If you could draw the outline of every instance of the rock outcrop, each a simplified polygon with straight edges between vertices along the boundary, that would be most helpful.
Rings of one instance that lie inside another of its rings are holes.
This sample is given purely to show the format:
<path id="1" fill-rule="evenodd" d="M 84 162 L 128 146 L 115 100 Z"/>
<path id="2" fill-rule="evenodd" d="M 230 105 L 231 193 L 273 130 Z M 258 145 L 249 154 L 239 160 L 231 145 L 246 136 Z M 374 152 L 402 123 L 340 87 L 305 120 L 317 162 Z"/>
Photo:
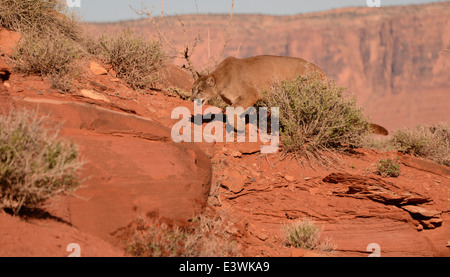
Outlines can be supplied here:
<path id="1" fill-rule="evenodd" d="M 393 205 L 399 207 L 408 212 L 409 212 L 413 219 L 417 219 L 425 229 L 432 229 L 440 226 L 443 221 L 440 215 L 442 211 L 429 210 L 417 205 L 433 201 L 428 197 L 426 197 L 414 192 L 403 190 L 391 182 L 383 180 L 382 178 L 374 177 L 368 177 L 346 173 L 338 172 L 340 173 L 333 173 L 323 178 L 323 181 L 329 183 L 340 183 L 348 185 L 344 190 L 340 189 L 334 192 L 334 195 L 352 197 L 363 199 L 363 198 L 368 199 L 388 205 Z"/>
<path id="2" fill-rule="evenodd" d="M 52 214 L 76 227 L 80 230 L 97 236 L 107 241 L 114 242 L 113 232 L 127 225 L 140 216 L 152 216 L 182 223 L 201 212 L 205 206 L 210 188 L 211 176 L 211 167 L 209 158 L 193 144 L 177 144 L 172 141 L 169 129 L 150 119 L 85 103 L 47 99 L 25 98 L 13 102 L 15 106 L 44 111 L 54 119 L 64 121 L 62 134 L 74 140 L 80 147 L 79 152 L 85 163 L 81 173 L 84 180 L 74 196 L 52 202 L 48 206 L 57 206 L 52 209 Z"/>

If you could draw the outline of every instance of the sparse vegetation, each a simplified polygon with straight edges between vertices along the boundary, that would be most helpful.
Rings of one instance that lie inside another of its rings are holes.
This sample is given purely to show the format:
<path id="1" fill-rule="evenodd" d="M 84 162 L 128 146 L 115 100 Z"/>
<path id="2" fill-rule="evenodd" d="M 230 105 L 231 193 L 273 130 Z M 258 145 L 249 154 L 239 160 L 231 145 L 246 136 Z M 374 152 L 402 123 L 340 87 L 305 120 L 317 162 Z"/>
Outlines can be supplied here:
<path id="1" fill-rule="evenodd" d="M 102 35 L 99 40 L 100 49 L 100 54 L 103 59 L 110 64 L 116 72 L 118 77 L 122 77 L 135 89 L 139 88 L 142 89 L 150 87 L 158 80 L 158 70 L 161 68 L 166 57 L 159 42 L 155 41 L 150 41 L 133 35 L 131 31 L 126 30 L 116 35 Z"/>
<path id="2" fill-rule="evenodd" d="M 450 126 L 445 123 L 441 123 L 428 126 L 424 125 L 419 125 L 413 129 L 404 129 L 396 131 L 393 135 L 390 141 L 391 146 L 399 151 L 415 155 L 421 157 L 429 159 L 443 165 L 450 166 Z"/>
<path id="3" fill-rule="evenodd" d="M 69 14 L 65 1 L 57 0 L 0 0 L 0 26 L 11 30 L 20 32 L 22 34 L 33 33 L 37 32 L 46 33 L 61 34 L 76 41 L 80 34 L 80 30 L 73 14 Z"/>
<path id="4" fill-rule="evenodd" d="M 57 33 L 33 33 L 25 35 L 23 40 L 18 46 L 14 55 L 17 62 L 17 69 L 22 72 L 29 74 L 35 74 L 47 77 L 49 78 L 53 87 L 65 91 L 69 90 L 73 78 L 76 72 L 76 67 L 74 64 L 77 58 L 81 57 L 82 53 L 81 49 L 69 38 Z"/>
<path id="5" fill-rule="evenodd" d="M 356 107 L 355 99 L 343 96 L 344 88 L 336 86 L 333 82 L 318 80 L 316 73 L 308 73 L 292 80 L 273 85 L 270 93 L 264 93 L 265 100 L 258 105 L 272 107 L 279 107 L 281 141 L 284 149 L 290 152 L 301 152 L 319 158 L 316 151 L 321 150 L 339 149 L 344 146 L 353 145 L 358 146 L 369 133 L 369 121 L 360 108 Z"/>
<path id="6" fill-rule="evenodd" d="M 326 238 L 321 242 L 322 228 L 317 225 L 309 219 L 302 219 L 283 226 L 284 231 L 287 245 L 292 247 L 301 248 L 309 250 L 330 251 L 328 252 L 334 251 L 336 247 L 330 238 Z"/>
<path id="7" fill-rule="evenodd" d="M 405 153 L 428 159 L 435 162 L 443 165 L 450 166 L 450 126 L 446 123 L 437 123 L 439 124 L 425 125 L 418 125 L 414 128 L 405 128 L 395 131 L 390 139 L 378 140 L 368 139 L 364 147 L 385 151 L 394 151 L 396 150 Z"/>
<path id="8" fill-rule="evenodd" d="M 59 126 L 48 123 L 48 117 L 40 117 L 36 112 L 24 111 L 12 111 L 8 116 L 0 115 L 0 208 L 8 208 L 17 214 L 23 206 L 33 208 L 40 203 L 56 194 L 71 191 L 78 185 L 78 179 L 75 173 L 82 165 L 78 157 L 77 146 L 73 143 L 58 138 Z"/>
<path id="9" fill-rule="evenodd" d="M 395 161 L 391 159 L 380 159 L 377 164 L 377 169 L 375 173 L 382 176 L 383 177 L 398 177 L 400 173 L 400 164 L 399 166 L 398 161 L 399 160 Z"/>
<path id="10" fill-rule="evenodd" d="M 221 219 L 202 216 L 193 219 L 189 226 L 183 229 L 179 227 L 169 225 L 165 223 L 161 223 L 156 220 L 141 219 L 136 220 L 136 230 L 132 236 L 127 240 L 127 252 L 134 256 L 147 257 L 204 257 L 239 256 L 239 248 L 236 244 L 231 235 L 225 232 L 225 226 Z"/>
<path id="11" fill-rule="evenodd" d="M 0 0 L 0 26 L 21 33 L 22 39 L 13 57 L 16 61 L 17 69 L 27 74 L 36 74 L 46 77 L 50 80 L 52 87 L 66 91 L 70 90 L 71 82 L 75 75 L 76 69 L 74 61 L 81 56 L 83 52 L 82 48 L 78 42 L 81 36 L 81 29 L 75 19 L 75 15 L 68 12 L 67 7 L 64 1 L 56 0 Z"/>

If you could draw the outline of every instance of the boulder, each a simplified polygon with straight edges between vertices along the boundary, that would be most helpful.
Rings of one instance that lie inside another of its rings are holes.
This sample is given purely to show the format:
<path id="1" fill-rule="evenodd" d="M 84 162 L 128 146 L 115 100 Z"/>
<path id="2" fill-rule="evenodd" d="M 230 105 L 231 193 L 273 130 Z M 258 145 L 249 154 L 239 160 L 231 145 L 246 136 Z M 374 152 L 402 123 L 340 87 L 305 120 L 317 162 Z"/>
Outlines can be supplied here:
<path id="1" fill-rule="evenodd" d="M 64 120 L 62 134 L 73 139 L 79 146 L 80 155 L 86 163 L 80 173 L 84 180 L 74 196 L 67 199 L 70 212 L 69 218 L 64 219 L 80 230 L 97 236 L 111 242 L 115 241 L 111 234 L 126 226 L 138 217 L 155 216 L 176 222 L 184 222 L 202 211 L 206 204 L 211 182 L 211 166 L 209 158 L 193 144 L 181 143 L 174 143 L 171 138 L 169 129 L 150 119 L 87 104 L 75 102 L 24 98 L 25 105 L 31 108 L 39 106 L 39 110 L 50 114 L 52 118 Z"/>

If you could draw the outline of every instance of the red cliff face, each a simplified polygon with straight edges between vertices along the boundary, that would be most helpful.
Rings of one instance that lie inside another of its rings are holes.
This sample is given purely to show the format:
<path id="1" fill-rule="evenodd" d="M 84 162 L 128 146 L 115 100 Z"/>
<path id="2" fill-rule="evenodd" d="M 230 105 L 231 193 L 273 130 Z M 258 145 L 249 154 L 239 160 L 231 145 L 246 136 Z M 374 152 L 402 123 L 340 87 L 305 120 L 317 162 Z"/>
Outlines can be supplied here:
<path id="1" fill-rule="evenodd" d="M 373 121 L 392 129 L 404 126 L 412 127 L 419 123 L 430 123 L 450 120 L 450 80 L 449 75 L 450 53 L 441 50 L 450 48 L 450 2 L 437 4 L 374 8 L 347 8 L 318 13 L 290 16 L 234 15 L 230 34 L 231 38 L 225 51 L 223 57 L 230 56 L 245 57 L 264 54 L 292 56 L 302 57 L 315 63 L 340 85 L 347 87 L 350 93 L 356 96 L 359 104 L 363 106 Z M 209 59 L 219 53 L 226 36 L 229 15 L 187 15 L 179 17 L 185 24 L 188 42 L 192 44 L 195 38 L 200 34 L 202 41 L 195 49 L 192 59 L 198 70 L 202 69 Z M 167 17 L 161 22 L 160 29 L 178 49 L 182 49 L 185 42 L 183 31 L 177 19 L 172 17 Z M 156 34 L 152 25 L 146 21 L 121 22 L 121 25 L 135 29 L 144 34 Z M 95 27 L 108 28 L 108 24 Z"/>

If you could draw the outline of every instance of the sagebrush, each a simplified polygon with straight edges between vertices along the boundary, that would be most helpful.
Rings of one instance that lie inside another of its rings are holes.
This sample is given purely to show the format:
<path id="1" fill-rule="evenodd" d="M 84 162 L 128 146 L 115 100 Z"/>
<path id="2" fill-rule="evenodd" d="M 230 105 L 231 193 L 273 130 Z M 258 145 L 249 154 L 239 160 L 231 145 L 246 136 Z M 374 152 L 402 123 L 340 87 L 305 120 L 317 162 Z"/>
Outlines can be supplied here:
<path id="1" fill-rule="evenodd" d="M 99 38 L 100 56 L 113 67 L 118 77 L 124 78 L 128 84 L 135 88 L 144 89 L 153 86 L 159 79 L 158 72 L 163 67 L 166 56 L 159 42 L 145 39 L 134 35 L 130 30 L 125 30 L 115 35 L 103 35 Z"/>
<path id="2" fill-rule="evenodd" d="M 429 159 L 437 163 L 450 166 L 450 126 L 446 123 L 437 123 L 439 124 L 425 125 L 417 125 L 416 128 L 402 129 L 395 132 L 389 142 L 392 148 L 394 148 L 402 152 Z"/>
<path id="3" fill-rule="evenodd" d="M 0 0 L 0 27 L 2 27 L 25 34 L 30 32 L 51 33 L 63 34 L 65 36 L 74 40 L 78 39 L 80 34 L 80 29 L 77 24 L 75 14 L 68 12 L 66 1 L 58 0 Z"/>
<path id="4" fill-rule="evenodd" d="M 79 157 L 77 147 L 73 142 L 62 139 L 58 137 L 60 126 L 50 122 L 48 117 L 38 115 L 37 111 L 14 110 L 8 115 L 0 115 L 0 208 L 10 208 L 16 215 L 24 207 L 32 208 L 37 207 L 40 203 L 56 194 L 73 191 L 79 183 L 79 179 L 76 173 L 82 166 L 82 162 Z"/>
<path id="5" fill-rule="evenodd" d="M 82 49 L 69 38 L 57 33 L 39 33 L 37 32 L 24 35 L 15 52 L 14 57 L 16 61 L 16 67 L 18 71 L 28 74 L 33 74 L 48 77 L 51 83 L 52 87 L 66 91 L 70 89 L 71 81 L 75 76 L 77 72 L 76 60 L 83 55 Z"/>
<path id="6" fill-rule="evenodd" d="M 370 132 L 370 125 L 368 117 L 364 115 L 362 109 L 357 107 L 355 99 L 344 95 L 345 88 L 337 86 L 334 82 L 323 80 L 314 72 L 309 72 L 290 81 L 285 81 L 273 85 L 271 90 L 263 93 L 264 100 L 259 103 L 260 106 L 279 107 L 279 113 L 281 140 L 284 150 L 291 152 L 300 152 L 316 154 L 320 150 L 337 150 L 350 145 L 358 147 Z"/>
<path id="7" fill-rule="evenodd" d="M 52 87 L 60 90 L 67 91 L 70 89 L 72 80 L 76 77 L 77 68 L 73 62 L 85 52 L 79 42 L 81 37 L 82 29 L 77 21 L 74 13 L 69 13 L 65 1 L 57 0 L 0 0 L 0 26 L 20 33 L 22 38 L 13 56 L 16 66 L 18 70 L 27 74 L 34 74 L 49 78 Z"/>

